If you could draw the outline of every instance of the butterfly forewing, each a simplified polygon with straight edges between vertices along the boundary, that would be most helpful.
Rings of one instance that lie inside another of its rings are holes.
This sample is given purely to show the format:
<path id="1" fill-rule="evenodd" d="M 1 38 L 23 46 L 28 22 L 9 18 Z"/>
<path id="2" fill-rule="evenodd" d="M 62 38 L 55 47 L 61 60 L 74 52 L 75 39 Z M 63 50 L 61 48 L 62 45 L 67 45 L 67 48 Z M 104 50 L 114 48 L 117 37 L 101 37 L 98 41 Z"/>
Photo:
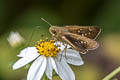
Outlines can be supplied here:
<path id="1" fill-rule="evenodd" d="M 65 26 L 64 29 L 65 27 L 68 31 L 68 32 L 80 35 L 87 37 L 91 39 L 96 39 L 96 38 L 101 31 L 101 29 L 97 27 L 93 26 Z"/>
<path id="2" fill-rule="evenodd" d="M 100 45 L 95 41 L 93 40 L 83 36 L 71 33 L 67 32 L 68 33 L 62 33 L 62 36 L 61 37 L 64 42 L 65 40 L 65 43 L 69 44 L 69 45 L 73 47 L 71 48 L 75 48 L 73 49 L 80 51 L 81 53 L 85 53 L 89 50 L 97 49 L 96 48 Z"/>

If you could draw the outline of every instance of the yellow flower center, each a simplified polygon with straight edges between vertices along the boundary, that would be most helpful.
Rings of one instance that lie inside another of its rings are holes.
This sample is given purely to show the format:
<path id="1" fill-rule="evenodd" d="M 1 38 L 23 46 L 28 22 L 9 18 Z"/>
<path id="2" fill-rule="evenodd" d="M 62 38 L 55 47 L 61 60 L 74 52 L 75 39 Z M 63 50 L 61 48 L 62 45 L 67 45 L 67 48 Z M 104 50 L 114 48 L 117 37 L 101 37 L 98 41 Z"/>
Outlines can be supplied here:
<path id="1" fill-rule="evenodd" d="M 52 56 L 56 56 L 59 51 L 60 53 L 60 49 L 58 49 L 56 45 L 54 45 L 55 40 L 54 42 L 54 40 L 50 40 L 44 41 L 45 40 L 40 40 L 40 42 L 39 40 L 35 46 L 37 49 L 39 54 L 42 55 L 47 56 L 45 57 Z"/>

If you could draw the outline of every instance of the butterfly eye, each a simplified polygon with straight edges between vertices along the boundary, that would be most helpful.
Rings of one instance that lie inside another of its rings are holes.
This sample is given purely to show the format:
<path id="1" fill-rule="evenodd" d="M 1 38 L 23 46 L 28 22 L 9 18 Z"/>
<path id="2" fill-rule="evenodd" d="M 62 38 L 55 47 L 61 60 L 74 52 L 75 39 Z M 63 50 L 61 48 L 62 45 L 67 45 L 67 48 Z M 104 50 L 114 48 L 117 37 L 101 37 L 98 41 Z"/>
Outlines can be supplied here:
<path id="1" fill-rule="evenodd" d="M 56 30 L 52 30 L 52 33 L 55 34 L 56 34 Z"/>

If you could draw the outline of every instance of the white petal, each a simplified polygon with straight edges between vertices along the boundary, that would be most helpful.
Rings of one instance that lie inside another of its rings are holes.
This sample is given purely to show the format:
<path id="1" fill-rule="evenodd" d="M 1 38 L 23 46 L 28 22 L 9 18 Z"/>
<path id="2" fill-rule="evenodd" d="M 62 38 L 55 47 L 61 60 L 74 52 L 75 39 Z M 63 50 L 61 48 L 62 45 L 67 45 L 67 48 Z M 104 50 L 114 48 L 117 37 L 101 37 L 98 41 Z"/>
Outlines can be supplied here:
<path id="1" fill-rule="evenodd" d="M 71 48 L 71 46 L 69 45 L 67 45 L 67 48 Z"/>
<path id="2" fill-rule="evenodd" d="M 38 53 L 34 53 L 34 54 L 29 55 L 18 60 L 13 66 L 13 70 L 20 68 L 24 66 L 32 61 L 40 55 Z"/>
<path id="3" fill-rule="evenodd" d="M 60 61 L 56 59 L 55 60 L 58 72 L 58 74 L 61 78 L 63 80 L 75 80 L 75 76 L 72 70 L 66 62 L 66 61 L 63 60 L 63 59 Z"/>
<path id="4" fill-rule="evenodd" d="M 50 58 L 48 58 L 47 61 L 46 71 L 45 72 L 48 78 L 51 79 L 52 79 L 52 73 L 53 69 Z"/>
<path id="5" fill-rule="evenodd" d="M 46 71 L 45 71 L 48 78 L 51 79 L 52 79 L 52 75 L 53 69 L 57 72 L 55 73 L 58 73 L 54 59 L 52 57 L 48 57 L 47 62 L 47 64 Z"/>
<path id="6" fill-rule="evenodd" d="M 20 52 L 21 53 L 16 56 L 20 57 L 24 57 L 32 54 L 37 53 L 37 49 L 34 47 L 28 47 L 26 48 Z"/>
<path id="7" fill-rule="evenodd" d="M 56 42 L 53 44 L 58 45 L 60 45 L 60 47 L 57 47 L 61 50 L 64 50 L 65 46 L 66 45 L 67 45 L 67 48 L 70 48 L 70 46 L 66 44 L 64 44 L 63 46 L 63 43 L 59 41 L 60 42 Z"/>
<path id="8" fill-rule="evenodd" d="M 57 67 L 55 61 L 51 56 L 50 60 L 53 68 L 58 75 L 58 73 Z"/>
<path id="9" fill-rule="evenodd" d="M 79 52 L 71 49 L 67 49 L 66 54 L 65 53 L 61 55 L 65 56 L 64 57 L 64 60 L 65 58 L 67 62 L 74 65 L 83 65 L 84 63 L 81 56 L 80 56 Z"/>
<path id="10" fill-rule="evenodd" d="M 28 72 L 27 79 L 28 80 L 40 80 L 42 77 L 46 68 L 47 61 L 45 57 L 43 56 L 41 56 L 37 58 L 33 63 L 30 68 Z"/>

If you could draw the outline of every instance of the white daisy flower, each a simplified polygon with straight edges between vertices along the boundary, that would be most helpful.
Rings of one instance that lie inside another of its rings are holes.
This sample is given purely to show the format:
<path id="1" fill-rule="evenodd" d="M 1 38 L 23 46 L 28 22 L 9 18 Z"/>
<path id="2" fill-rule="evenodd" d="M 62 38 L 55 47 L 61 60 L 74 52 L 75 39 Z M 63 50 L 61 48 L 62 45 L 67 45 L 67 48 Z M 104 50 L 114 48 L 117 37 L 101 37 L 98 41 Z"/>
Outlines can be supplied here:
<path id="1" fill-rule="evenodd" d="M 9 37 L 7 39 L 9 43 L 12 47 L 15 47 L 21 44 L 22 43 L 24 43 L 24 40 L 22 36 L 17 32 L 15 32 L 11 31 Z"/>
<path id="2" fill-rule="evenodd" d="M 45 41 L 42 40 L 38 41 L 38 42 L 35 47 L 28 47 L 21 51 L 19 55 L 16 56 L 20 57 L 22 58 L 18 60 L 13 66 L 13 70 L 20 68 L 24 66 L 34 60 L 34 61 L 30 67 L 28 72 L 27 79 L 28 80 L 41 80 L 42 77 L 44 73 L 45 73 L 47 77 L 51 80 L 52 80 L 52 73 L 54 69 L 55 71 L 58 75 L 59 75 L 62 80 L 75 80 L 75 76 L 74 73 L 70 67 L 67 63 L 69 63 L 75 65 L 82 65 L 83 63 L 83 61 L 79 54 L 80 53 L 74 50 L 70 49 L 68 49 L 66 50 L 66 54 L 62 52 L 64 50 L 65 46 L 62 45 L 58 47 L 55 45 L 61 44 L 59 43 L 54 43 L 54 41 L 53 40 Z M 69 47 L 70 46 L 66 47 L 69 48 Z"/>

